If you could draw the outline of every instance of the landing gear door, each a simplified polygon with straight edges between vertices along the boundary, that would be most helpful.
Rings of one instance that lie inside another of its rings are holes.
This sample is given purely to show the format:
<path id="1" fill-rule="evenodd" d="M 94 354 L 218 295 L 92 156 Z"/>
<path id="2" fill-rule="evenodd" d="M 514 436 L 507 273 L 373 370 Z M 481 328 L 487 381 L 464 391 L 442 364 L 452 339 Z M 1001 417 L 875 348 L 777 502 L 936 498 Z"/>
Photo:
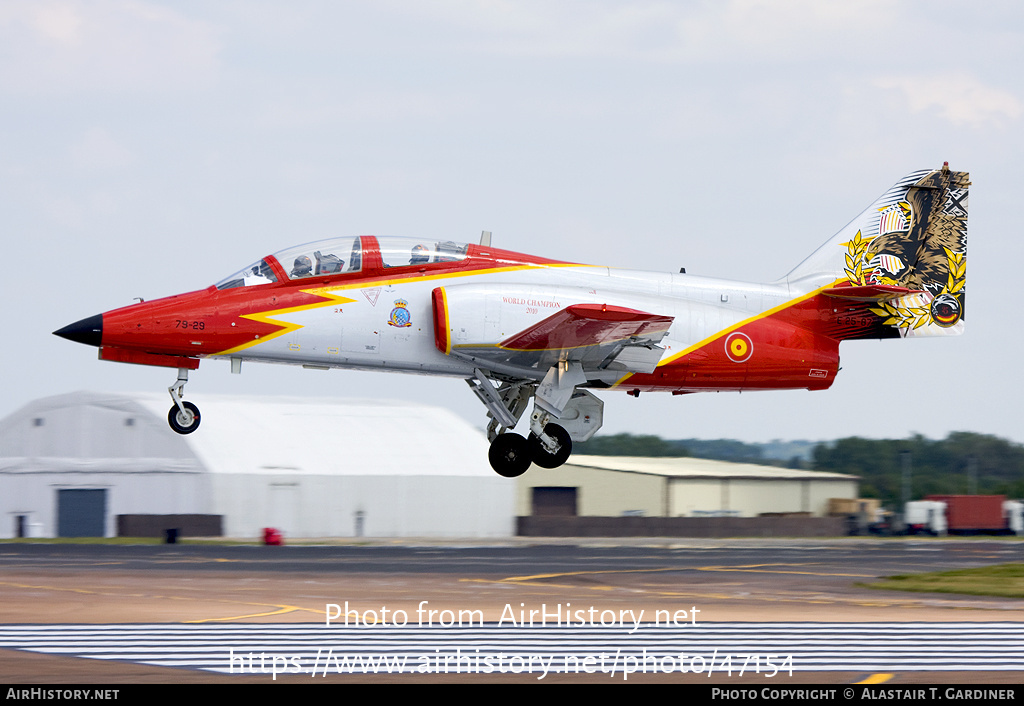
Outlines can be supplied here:
<path id="1" fill-rule="evenodd" d="M 581 442 L 589 440 L 601 427 L 603 423 L 603 401 L 588 391 L 584 390 L 577 390 L 565 407 L 561 415 L 554 421 L 568 432 L 573 442 Z"/>

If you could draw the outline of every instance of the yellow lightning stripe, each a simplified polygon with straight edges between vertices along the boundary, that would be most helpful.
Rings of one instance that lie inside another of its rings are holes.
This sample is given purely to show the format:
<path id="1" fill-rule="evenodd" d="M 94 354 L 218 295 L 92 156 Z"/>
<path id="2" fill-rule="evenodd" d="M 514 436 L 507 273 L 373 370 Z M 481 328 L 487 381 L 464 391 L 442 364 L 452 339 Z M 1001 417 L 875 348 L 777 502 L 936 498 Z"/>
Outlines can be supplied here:
<path id="1" fill-rule="evenodd" d="M 570 263 L 553 263 L 553 264 L 519 265 L 466 271 L 462 272 L 453 272 L 431 275 L 407 275 L 391 279 L 377 280 L 372 279 L 331 287 L 335 291 L 355 289 L 363 289 L 396 284 L 422 282 L 453 278 L 468 277 L 526 270 L 575 267 L 582 268 L 598 268 L 599 266 Z"/>
<path id="2" fill-rule="evenodd" d="M 249 314 L 244 314 L 240 317 L 266 324 L 281 327 L 279 330 L 235 347 L 217 353 L 214 355 L 225 355 L 241 351 L 302 328 L 302 324 L 285 321 L 279 321 L 274 318 L 302 311 L 310 310 L 338 304 L 351 303 L 358 300 L 333 294 L 334 287 L 318 287 L 309 289 L 299 290 L 303 293 L 321 297 L 326 300 L 305 305 Z"/>
<path id="3" fill-rule="evenodd" d="M 763 319 L 801 303 L 818 295 L 825 290 L 836 286 L 846 281 L 845 279 L 838 279 L 831 284 L 823 286 L 808 293 L 741 321 L 710 336 L 659 362 L 657 368 L 667 365 L 733 332 L 746 325 Z M 622 384 L 635 374 L 628 373 L 613 384 L 613 388 Z"/>
<path id="4" fill-rule="evenodd" d="M 384 280 L 360 280 L 351 284 L 333 285 L 300 290 L 305 293 L 326 297 L 327 301 L 306 305 L 250 314 L 241 315 L 242 318 L 282 327 L 281 330 L 212 355 L 227 355 L 241 351 L 302 328 L 301 324 L 273 320 L 274 317 L 335 304 L 356 302 L 356 300 L 333 294 L 333 292 L 357 289 L 364 289 L 402 283 L 431 281 L 435 280 L 515 271 L 561 267 L 598 267 L 573 263 L 560 263 L 556 264 L 520 265 L 462 272 L 456 272 L 425 276 L 419 275 L 410 275 Z"/>

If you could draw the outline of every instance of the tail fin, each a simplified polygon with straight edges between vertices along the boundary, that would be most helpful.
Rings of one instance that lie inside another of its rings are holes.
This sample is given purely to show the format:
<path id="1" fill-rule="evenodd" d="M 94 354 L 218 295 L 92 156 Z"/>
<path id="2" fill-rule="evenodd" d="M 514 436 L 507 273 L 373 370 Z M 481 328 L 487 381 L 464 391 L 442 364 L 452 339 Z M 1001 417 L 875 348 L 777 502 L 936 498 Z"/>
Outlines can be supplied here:
<path id="1" fill-rule="evenodd" d="M 843 298 L 843 288 L 855 288 L 847 298 L 865 300 L 862 294 L 870 289 L 872 301 L 863 308 L 877 319 L 869 329 L 848 337 L 869 337 L 946 335 L 962 333 L 964 326 L 967 238 L 968 173 L 951 171 L 946 164 L 940 170 L 915 172 L 902 179 L 836 235 L 787 275 L 785 281 L 794 292 L 807 293 L 827 287 L 826 294 Z"/>

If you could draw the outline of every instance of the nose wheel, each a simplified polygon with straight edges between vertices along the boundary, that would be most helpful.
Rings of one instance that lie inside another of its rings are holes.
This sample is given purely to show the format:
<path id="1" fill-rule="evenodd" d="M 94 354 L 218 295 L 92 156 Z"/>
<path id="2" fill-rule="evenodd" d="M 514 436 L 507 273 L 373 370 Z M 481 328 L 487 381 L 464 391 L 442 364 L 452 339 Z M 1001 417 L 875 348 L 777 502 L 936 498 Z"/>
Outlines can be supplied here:
<path id="1" fill-rule="evenodd" d="M 179 434 L 189 434 L 198 429 L 201 419 L 199 409 L 195 404 L 183 400 L 184 387 L 188 379 L 188 368 L 179 368 L 177 380 L 168 390 L 174 403 L 168 414 L 168 422 L 172 430 Z"/>
<path id="2" fill-rule="evenodd" d="M 171 428 L 179 434 L 189 434 L 195 431 L 200 425 L 200 413 L 198 407 L 191 402 L 183 401 L 181 404 L 184 409 L 179 409 L 177 405 L 171 407 L 168 414 L 168 422 Z"/>

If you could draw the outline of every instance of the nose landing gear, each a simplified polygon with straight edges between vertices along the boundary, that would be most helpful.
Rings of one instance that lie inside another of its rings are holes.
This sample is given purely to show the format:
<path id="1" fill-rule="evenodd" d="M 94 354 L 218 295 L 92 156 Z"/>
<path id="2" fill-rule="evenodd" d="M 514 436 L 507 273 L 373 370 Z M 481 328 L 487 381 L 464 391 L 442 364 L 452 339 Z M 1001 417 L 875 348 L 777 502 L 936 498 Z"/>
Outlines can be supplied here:
<path id="1" fill-rule="evenodd" d="M 188 434 L 193 432 L 199 427 L 200 421 L 200 413 L 197 406 L 190 402 L 185 401 L 181 403 L 184 409 L 180 409 L 176 406 L 172 406 L 168 414 L 168 420 L 169 424 L 174 431 L 180 434 Z"/>
<path id="2" fill-rule="evenodd" d="M 194 404 L 183 400 L 184 388 L 188 380 L 188 368 L 178 368 L 178 374 L 176 382 L 167 389 L 174 403 L 168 414 L 168 422 L 172 430 L 179 434 L 189 434 L 198 429 L 201 419 L 198 407 Z"/>

